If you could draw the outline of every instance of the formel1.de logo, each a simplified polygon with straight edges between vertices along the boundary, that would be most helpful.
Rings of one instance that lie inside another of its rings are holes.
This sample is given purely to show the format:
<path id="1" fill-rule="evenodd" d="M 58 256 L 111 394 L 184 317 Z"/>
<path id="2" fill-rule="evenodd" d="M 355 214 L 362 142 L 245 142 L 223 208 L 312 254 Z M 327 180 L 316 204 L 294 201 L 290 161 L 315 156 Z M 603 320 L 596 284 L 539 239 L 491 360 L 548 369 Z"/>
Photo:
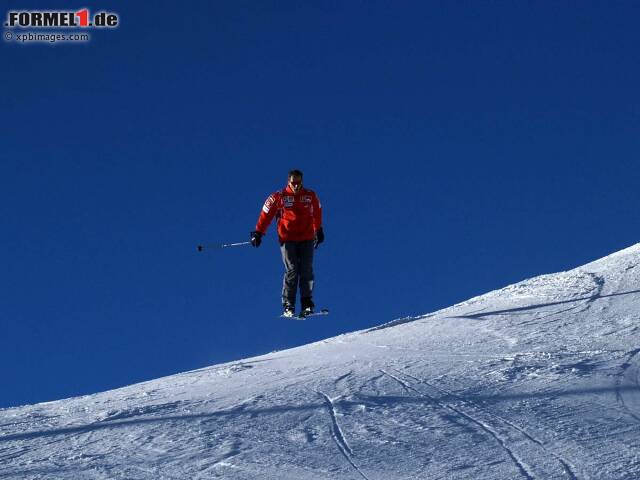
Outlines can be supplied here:
<path id="1" fill-rule="evenodd" d="M 77 11 L 8 11 L 4 27 L 13 28 L 88 28 L 92 27 L 97 28 L 117 28 L 119 24 L 120 19 L 117 13 L 102 11 L 96 13 L 92 15 L 88 9 L 84 9 Z"/>

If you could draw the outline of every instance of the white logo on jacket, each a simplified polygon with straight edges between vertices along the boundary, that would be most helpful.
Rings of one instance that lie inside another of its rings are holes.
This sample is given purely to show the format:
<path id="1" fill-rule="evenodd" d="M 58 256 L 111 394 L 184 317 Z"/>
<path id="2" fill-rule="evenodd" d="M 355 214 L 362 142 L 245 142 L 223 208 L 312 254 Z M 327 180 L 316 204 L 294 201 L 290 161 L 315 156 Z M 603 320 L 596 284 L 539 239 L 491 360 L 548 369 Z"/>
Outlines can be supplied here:
<path id="1" fill-rule="evenodd" d="M 292 207 L 295 201 L 295 197 L 293 196 L 284 196 L 283 199 L 283 203 L 284 207 Z"/>
<path id="2" fill-rule="evenodd" d="M 274 197 L 271 195 L 265 202 L 265 203 L 262 209 L 264 212 L 264 213 L 268 214 L 275 201 Z"/>

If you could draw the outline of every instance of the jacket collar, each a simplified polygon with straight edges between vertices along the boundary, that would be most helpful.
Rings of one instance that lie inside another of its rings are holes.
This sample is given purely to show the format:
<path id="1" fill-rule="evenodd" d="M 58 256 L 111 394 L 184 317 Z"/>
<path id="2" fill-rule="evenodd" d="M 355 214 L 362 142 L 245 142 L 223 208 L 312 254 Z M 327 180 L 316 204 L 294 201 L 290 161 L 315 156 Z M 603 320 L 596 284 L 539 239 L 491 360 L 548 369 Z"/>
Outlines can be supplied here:
<path id="1" fill-rule="evenodd" d="M 290 195 L 296 195 L 296 194 L 291 188 L 289 184 L 287 184 L 284 190 L 284 192 Z M 302 187 L 298 193 L 299 194 L 300 194 L 306 191 L 304 187 Z"/>

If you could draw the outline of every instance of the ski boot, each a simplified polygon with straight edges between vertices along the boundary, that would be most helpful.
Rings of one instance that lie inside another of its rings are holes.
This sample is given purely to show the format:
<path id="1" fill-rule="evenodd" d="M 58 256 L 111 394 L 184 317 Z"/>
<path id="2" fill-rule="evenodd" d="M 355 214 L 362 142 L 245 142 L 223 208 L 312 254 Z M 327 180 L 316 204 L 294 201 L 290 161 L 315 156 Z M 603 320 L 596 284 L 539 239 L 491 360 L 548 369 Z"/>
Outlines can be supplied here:
<path id="1" fill-rule="evenodd" d="M 305 317 L 314 313 L 314 308 L 315 306 L 311 298 L 312 297 L 306 297 L 301 299 L 301 310 L 300 317 Z"/>
<path id="2" fill-rule="evenodd" d="M 286 317 L 294 317 L 295 315 L 295 309 L 293 305 L 289 304 L 284 304 L 283 307 L 284 307 L 283 316 Z"/>

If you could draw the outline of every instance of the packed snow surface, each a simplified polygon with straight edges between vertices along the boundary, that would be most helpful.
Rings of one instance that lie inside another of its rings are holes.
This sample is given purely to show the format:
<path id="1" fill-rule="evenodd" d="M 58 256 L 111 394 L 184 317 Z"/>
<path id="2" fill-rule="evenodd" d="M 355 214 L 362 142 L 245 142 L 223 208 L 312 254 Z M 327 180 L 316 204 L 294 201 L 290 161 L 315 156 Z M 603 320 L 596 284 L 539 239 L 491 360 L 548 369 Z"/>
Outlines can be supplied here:
<path id="1" fill-rule="evenodd" d="M 533 278 L 428 315 L 397 320 L 368 330 L 347 334 L 301 347 L 194 371 L 98 394 L 0 411 L 0 479 L 271 479 L 275 480 L 336 479 L 400 480 L 405 479 L 640 479 L 640 331 L 640 244 L 571 271 Z"/>

